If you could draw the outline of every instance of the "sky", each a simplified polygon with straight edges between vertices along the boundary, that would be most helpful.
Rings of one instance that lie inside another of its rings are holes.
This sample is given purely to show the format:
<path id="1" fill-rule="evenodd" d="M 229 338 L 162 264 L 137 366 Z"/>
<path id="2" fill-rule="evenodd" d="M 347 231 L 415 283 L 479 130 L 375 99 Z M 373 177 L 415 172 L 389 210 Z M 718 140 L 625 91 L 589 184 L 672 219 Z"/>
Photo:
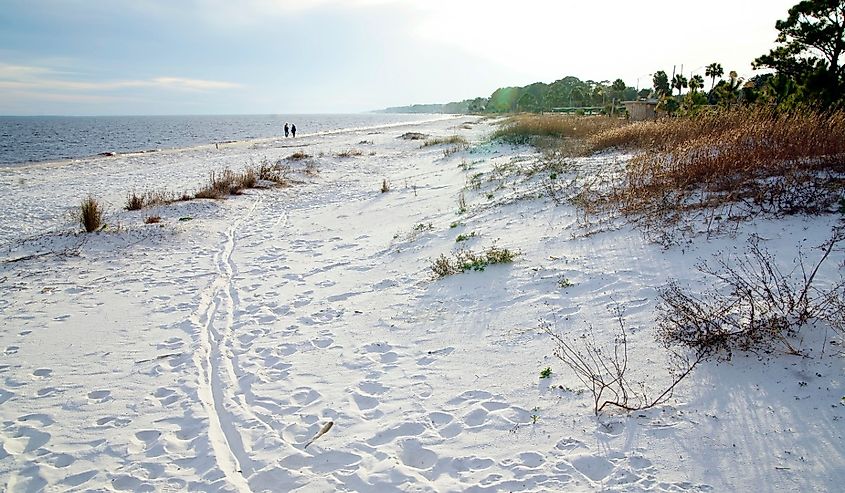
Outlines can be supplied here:
<path id="1" fill-rule="evenodd" d="M 709 0 L 705 2 L 586 0 L 422 0 L 4 0 L 0 14 L 0 115 L 106 115 L 348 113 L 419 103 L 442 103 L 489 95 L 498 87 L 553 81 L 570 75 L 592 81 L 623 79 L 630 87 L 651 87 L 651 73 L 660 70 L 704 75 L 704 66 L 714 61 L 746 78 L 755 75 L 750 62 L 775 46 L 775 24 L 797 0 Z"/>

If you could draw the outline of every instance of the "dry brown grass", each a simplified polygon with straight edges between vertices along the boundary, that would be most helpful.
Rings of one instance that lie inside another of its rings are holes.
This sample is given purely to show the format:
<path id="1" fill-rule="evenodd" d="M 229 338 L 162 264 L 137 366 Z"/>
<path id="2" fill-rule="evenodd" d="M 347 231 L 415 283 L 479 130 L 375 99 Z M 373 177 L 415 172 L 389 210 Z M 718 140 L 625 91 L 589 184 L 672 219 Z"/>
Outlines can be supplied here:
<path id="1" fill-rule="evenodd" d="M 550 138 L 554 140 L 569 139 L 585 140 L 602 132 L 625 125 L 625 120 L 603 116 L 583 116 L 552 114 L 525 114 L 508 118 L 497 131 L 493 134 L 492 138 L 515 144 L 532 144 Z"/>
<path id="2" fill-rule="evenodd" d="M 250 167 L 241 173 L 236 173 L 229 169 L 225 169 L 221 172 L 211 172 L 209 180 L 205 187 L 199 190 L 195 194 L 195 198 L 200 199 L 219 199 L 224 198 L 229 195 L 238 195 L 242 194 L 244 189 L 252 188 L 256 188 L 258 184 L 258 178 L 261 172 Z"/>
<path id="3" fill-rule="evenodd" d="M 643 125 L 631 125 L 629 145 L 646 148 L 631 160 L 625 170 L 623 181 L 610 197 L 626 212 L 642 211 L 661 203 L 682 204 L 689 207 L 708 206 L 717 203 L 742 201 L 780 213 L 813 212 L 828 206 L 845 179 L 845 112 L 826 114 L 807 112 L 777 114 L 762 110 L 735 110 L 691 119 L 677 119 Z M 629 129 L 619 129 L 611 132 L 624 133 Z M 697 198 L 690 204 L 693 194 Z"/>
<path id="4" fill-rule="evenodd" d="M 364 152 L 358 149 L 349 149 L 340 152 L 336 154 L 336 156 L 342 158 L 346 158 L 360 156 L 364 155 Z"/>
<path id="5" fill-rule="evenodd" d="M 95 198 L 89 196 L 81 203 L 78 214 L 78 220 L 86 232 L 92 232 L 98 230 L 102 224 L 103 209 Z"/>
<path id="6" fill-rule="evenodd" d="M 453 135 L 451 136 L 434 138 L 426 140 L 421 147 L 427 147 L 431 146 L 447 144 L 461 146 L 468 146 L 468 141 L 463 137 L 459 135 Z"/>
<path id="7" fill-rule="evenodd" d="M 144 221 L 145 224 L 156 224 L 161 222 L 161 217 L 157 215 L 153 215 L 145 218 Z"/>
<path id="8" fill-rule="evenodd" d="M 312 156 L 308 154 L 303 151 L 298 151 L 284 159 L 291 161 L 294 161 L 306 159 L 311 157 Z"/>

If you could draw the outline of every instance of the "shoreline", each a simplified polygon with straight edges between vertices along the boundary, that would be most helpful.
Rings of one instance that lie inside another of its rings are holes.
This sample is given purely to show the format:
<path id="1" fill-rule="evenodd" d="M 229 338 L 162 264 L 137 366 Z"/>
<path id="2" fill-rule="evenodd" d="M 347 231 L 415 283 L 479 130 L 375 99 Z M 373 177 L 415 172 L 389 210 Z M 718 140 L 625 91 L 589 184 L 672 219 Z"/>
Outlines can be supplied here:
<path id="1" fill-rule="evenodd" d="M 10 163 L 0 163 L 0 171 L 7 169 L 15 169 L 31 167 L 53 167 L 76 163 L 82 161 L 149 154 L 154 153 L 177 152 L 226 145 L 243 145 L 258 144 L 288 139 L 281 135 L 269 137 L 262 137 L 239 140 L 227 140 L 180 147 L 167 147 L 151 149 L 143 149 L 128 151 L 113 151 L 108 149 L 89 155 L 56 159 Z M 309 133 L 303 133 L 297 138 L 318 137 L 324 135 L 334 135 L 353 132 L 391 128 L 400 126 L 429 123 L 444 120 L 463 117 L 467 115 L 443 115 L 439 117 L 435 117 L 425 120 L 391 123 L 358 127 L 352 127 Z"/>

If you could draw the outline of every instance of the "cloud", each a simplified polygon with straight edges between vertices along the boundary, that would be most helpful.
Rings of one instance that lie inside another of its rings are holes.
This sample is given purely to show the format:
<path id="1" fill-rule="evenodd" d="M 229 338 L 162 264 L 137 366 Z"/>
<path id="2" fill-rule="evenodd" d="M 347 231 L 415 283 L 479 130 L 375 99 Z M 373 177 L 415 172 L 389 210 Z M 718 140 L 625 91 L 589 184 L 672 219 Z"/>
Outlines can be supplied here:
<path id="1" fill-rule="evenodd" d="M 104 92 L 132 88 L 158 88 L 168 90 L 195 91 L 205 92 L 240 88 L 243 85 L 233 82 L 197 79 L 171 76 L 163 76 L 146 79 L 102 81 L 80 81 L 63 78 L 63 73 L 44 67 L 16 65 L 0 63 L 0 88 L 9 90 L 30 91 L 64 91 L 87 92 Z"/>

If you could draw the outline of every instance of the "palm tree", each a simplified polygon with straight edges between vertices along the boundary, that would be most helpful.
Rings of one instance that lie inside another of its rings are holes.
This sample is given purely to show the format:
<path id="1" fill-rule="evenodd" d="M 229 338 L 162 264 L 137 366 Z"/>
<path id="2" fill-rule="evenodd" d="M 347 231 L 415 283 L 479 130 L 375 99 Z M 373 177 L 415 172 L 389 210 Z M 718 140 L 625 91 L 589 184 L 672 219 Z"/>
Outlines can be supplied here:
<path id="1" fill-rule="evenodd" d="M 711 78 L 711 92 L 715 84 L 715 78 L 720 77 L 725 73 L 721 65 L 721 64 L 715 62 L 708 65 L 705 70 L 705 75 Z"/>
<path id="2" fill-rule="evenodd" d="M 680 97 L 682 89 L 688 86 L 688 79 L 681 74 L 676 74 L 672 80 L 672 87 L 678 89 Z"/>
<path id="3" fill-rule="evenodd" d="M 701 75 L 694 75 L 689 81 L 689 86 L 692 92 L 697 92 L 697 90 L 703 87 L 704 80 Z"/>

